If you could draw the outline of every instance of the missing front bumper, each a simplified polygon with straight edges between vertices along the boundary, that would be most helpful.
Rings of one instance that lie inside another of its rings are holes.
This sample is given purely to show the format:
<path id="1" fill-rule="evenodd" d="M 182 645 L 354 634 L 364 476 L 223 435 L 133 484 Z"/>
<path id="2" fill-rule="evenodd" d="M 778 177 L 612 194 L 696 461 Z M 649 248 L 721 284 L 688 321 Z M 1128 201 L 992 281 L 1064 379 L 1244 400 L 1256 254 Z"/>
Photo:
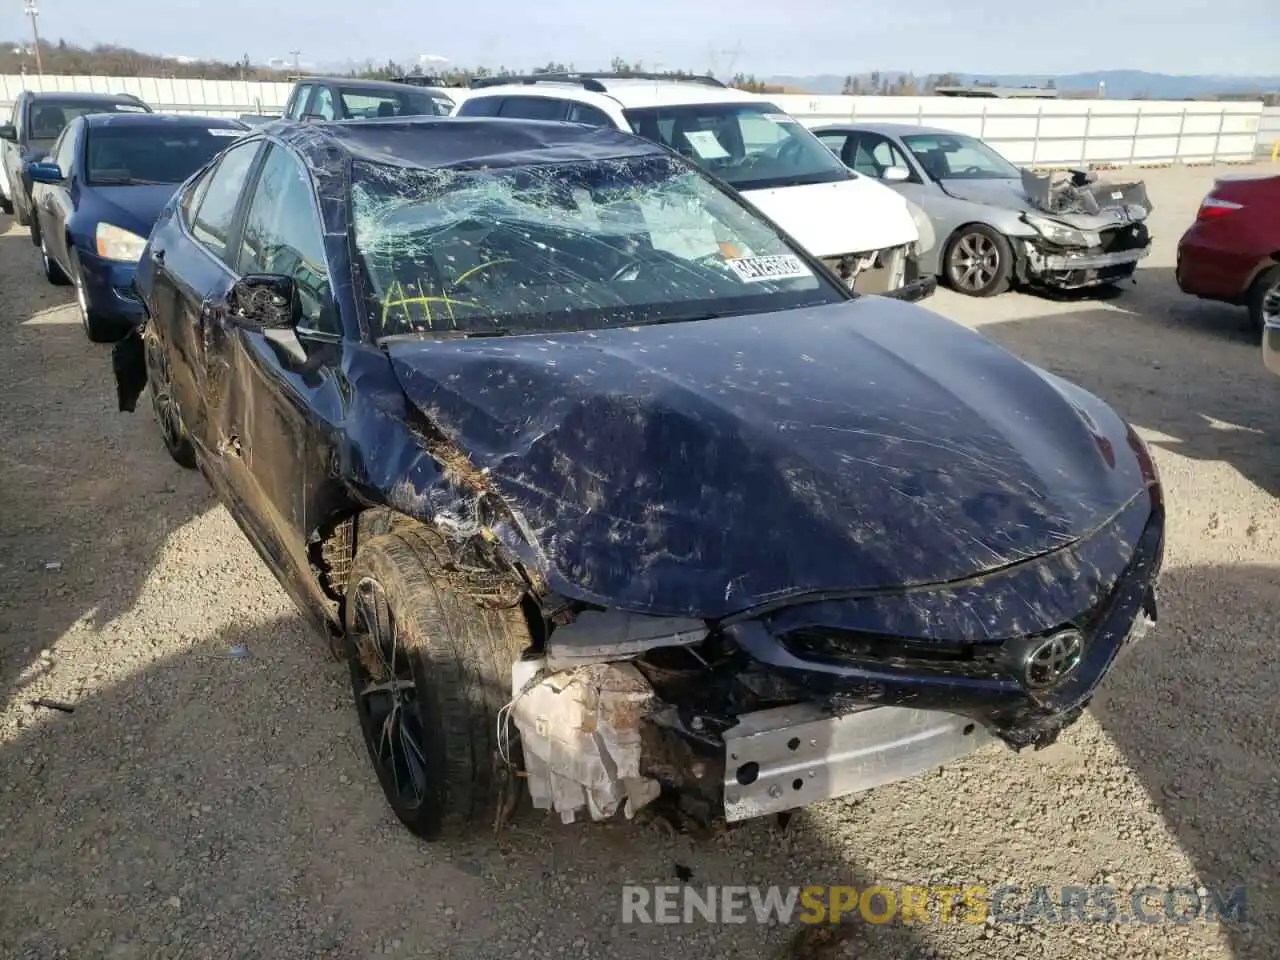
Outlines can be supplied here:
<path id="1" fill-rule="evenodd" d="M 730 823 L 785 811 L 871 789 L 950 763 L 992 740 L 988 732 L 971 719 L 943 712 L 900 707 L 875 707 L 834 717 L 810 703 L 746 713 L 725 735 L 724 813 Z"/>
<path id="2" fill-rule="evenodd" d="M 1024 241 L 1022 263 L 1025 279 L 1031 283 L 1062 290 L 1080 289 L 1124 280 L 1133 275 L 1139 262 L 1150 255 L 1150 245 L 1137 249 L 1108 252 L 1080 250 L 1076 251 L 1041 246 L 1033 242 Z"/>

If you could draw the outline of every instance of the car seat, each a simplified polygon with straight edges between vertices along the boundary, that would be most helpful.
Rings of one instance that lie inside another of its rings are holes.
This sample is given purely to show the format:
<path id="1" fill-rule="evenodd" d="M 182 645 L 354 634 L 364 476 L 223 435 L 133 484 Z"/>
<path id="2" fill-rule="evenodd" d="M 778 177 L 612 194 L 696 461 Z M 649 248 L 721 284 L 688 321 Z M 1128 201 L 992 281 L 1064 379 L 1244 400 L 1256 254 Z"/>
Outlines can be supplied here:
<path id="1" fill-rule="evenodd" d="M 380 118 L 392 117 L 396 115 L 395 107 L 391 101 L 385 101 L 380 102 L 377 108 L 376 116 Z"/>

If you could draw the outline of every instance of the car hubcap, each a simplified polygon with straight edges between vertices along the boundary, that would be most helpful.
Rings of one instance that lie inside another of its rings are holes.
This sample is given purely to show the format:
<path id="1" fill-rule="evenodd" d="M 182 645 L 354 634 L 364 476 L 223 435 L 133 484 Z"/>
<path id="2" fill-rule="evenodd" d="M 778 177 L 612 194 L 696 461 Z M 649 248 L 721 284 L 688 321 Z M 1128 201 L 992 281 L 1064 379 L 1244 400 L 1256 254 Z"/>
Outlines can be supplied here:
<path id="1" fill-rule="evenodd" d="M 1280 325 L 1280 281 L 1271 287 L 1263 296 L 1261 313 L 1264 324 L 1269 324 L 1273 326 Z"/>
<path id="2" fill-rule="evenodd" d="M 87 297 L 82 278 L 78 270 L 75 273 L 73 282 L 75 287 L 77 303 L 80 312 L 83 326 L 88 330 L 88 324 L 89 310 L 87 301 Z"/>
<path id="3" fill-rule="evenodd" d="M 995 277 L 999 268 L 999 252 L 994 242 L 984 235 L 975 233 L 963 235 L 953 248 L 950 257 L 950 272 L 953 282 L 963 290 L 974 291 L 985 288 Z"/>
<path id="4" fill-rule="evenodd" d="M 418 713 L 417 692 L 410 659 L 399 635 L 397 626 L 382 586 L 374 579 L 365 577 L 358 583 L 354 598 L 353 620 L 355 653 L 350 664 L 357 709 L 375 761 L 384 774 L 384 781 L 406 808 L 417 808 L 422 804 L 427 788 L 427 767 L 423 732 Z"/>

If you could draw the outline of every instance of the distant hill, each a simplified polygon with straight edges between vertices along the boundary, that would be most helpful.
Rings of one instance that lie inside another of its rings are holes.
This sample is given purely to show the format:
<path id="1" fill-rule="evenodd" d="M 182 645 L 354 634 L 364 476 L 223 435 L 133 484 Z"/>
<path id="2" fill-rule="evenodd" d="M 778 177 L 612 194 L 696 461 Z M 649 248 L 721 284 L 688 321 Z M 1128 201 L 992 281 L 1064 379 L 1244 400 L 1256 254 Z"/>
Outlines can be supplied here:
<path id="1" fill-rule="evenodd" d="M 1133 70 L 1111 70 L 1060 75 L 998 74 L 951 74 L 963 83 L 991 82 L 1001 86 L 1044 86 L 1051 80 L 1062 93 L 1096 93 L 1100 82 L 1105 83 L 1107 98 L 1126 99 L 1141 97 L 1152 99 L 1182 99 L 1228 95 L 1280 93 L 1280 76 L 1252 77 L 1237 77 L 1221 75 L 1172 75 Z M 826 74 L 810 76 L 770 76 L 764 82 L 800 88 L 818 94 L 839 94 L 845 85 L 845 76 Z M 864 89 L 869 89 L 874 75 L 884 84 L 890 84 L 906 74 L 902 71 L 879 71 L 876 75 L 865 73 L 852 75 Z M 917 79 L 923 81 L 923 76 L 916 74 Z"/>

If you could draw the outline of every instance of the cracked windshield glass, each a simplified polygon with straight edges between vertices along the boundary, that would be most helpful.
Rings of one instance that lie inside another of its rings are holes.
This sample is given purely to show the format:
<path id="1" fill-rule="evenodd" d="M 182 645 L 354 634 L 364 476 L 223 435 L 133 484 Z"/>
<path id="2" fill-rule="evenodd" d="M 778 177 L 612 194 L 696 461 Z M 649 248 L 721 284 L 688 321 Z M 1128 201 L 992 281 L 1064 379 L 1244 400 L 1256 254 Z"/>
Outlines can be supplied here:
<path id="1" fill-rule="evenodd" d="M 696 172 L 666 157 L 538 164 L 497 170 L 415 169 L 358 161 L 353 166 L 354 239 L 371 288 L 370 321 L 378 337 L 399 334 L 480 334 L 578 330 L 759 312 L 838 301 L 842 297 L 778 233 Z"/>

